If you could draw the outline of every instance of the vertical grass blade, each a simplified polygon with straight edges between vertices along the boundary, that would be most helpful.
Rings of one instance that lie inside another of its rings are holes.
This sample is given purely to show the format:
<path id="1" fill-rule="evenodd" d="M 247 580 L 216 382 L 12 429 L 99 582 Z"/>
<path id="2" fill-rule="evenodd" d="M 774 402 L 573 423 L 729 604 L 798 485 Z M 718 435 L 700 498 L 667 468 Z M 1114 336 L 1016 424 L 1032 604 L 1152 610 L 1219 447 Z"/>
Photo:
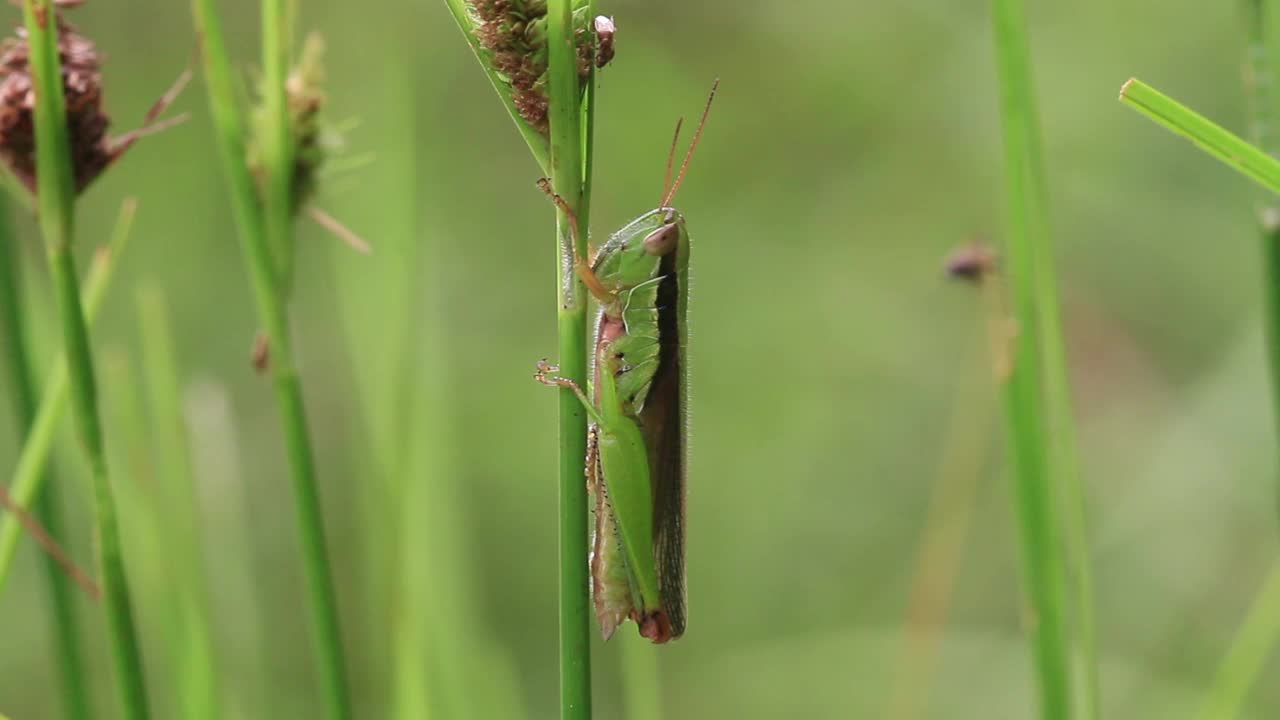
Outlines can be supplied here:
<path id="1" fill-rule="evenodd" d="M 1030 76 L 1030 56 L 1022 0 L 994 0 L 993 9 L 1005 153 L 1008 252 L 1012 307 L 1017 326 L 1011 371 L 1004 389 L 1025 591 L 1030 617 L 1028 624 L 1042 719 L 1061 720 L 1071 717 L 1072 693 L 1066 614 L 1066 585 L 1063 569 L 1061 522 L 1056 513 L 1053 462 L 1058 456 L 1049 437 L 1051 405 L 1043 381 L 1047 354 L 1062 350 L 1060 345 L 1045 347 L 1044 336 L 1059 329 L 1052 326 L 1057 300 L 1050 269 L 1052 260 L 1048 239 L 1034 93 Z M 1055 309 L 1045 309 L 1045 303 L 1054 303 Z"/>
<path id="2" fill-rule="evenodd" d="M 951 402 L 951 407 L 917 554 L 889 699 L 882 717 L 886 720 L 915 720 L 928 707 L 939 654 L 946 630 L 947 617 L 970 538 L 971 523 L 990 459 L 997 408 L 992 393 L 992 368 L 1000 364 L 1007 354 L 1007 306 L 997 276 L 980 278 L 983 300 L 974 338 L 958 365 L 958 381 Z"/>
<path id="3" fill-rule="evenodd" d="M 1256 683 L 1274 652 L 1276 640 L 1280 635 L 1280 566 L 1273 566 L 1264 586 L 1256 597 L 1248 614 L 1237 633 L 1228 652 L 1216 672 L 1213 683 L 1196 717 L 1200 720 L 1229 720 L 1238 716 L 1250 690 Z"/>
<path id="4" fill-rule="evenodd" d="M 124 717 L 135 720 L 149 717 L 143 664 L 135 626 L 113 494 L 108 474 L 92 356 L 72 251 L 75 195 L 60 64 L 55 9 L 51 0 L 25 0 L 24 21 L 30 40 L 31 64 L 36 101 L 35 118 L 39 220 L 44 235 L 60 316 L 71 383 L 71 399 L 78 437 L 87 456 L 94 487 L 97 544 L 111 651 L 115 666 L 118 693 Z"/>
<path id="5" fill-rule="evenodd" d="M 292 217 L 281 217 L 291 207 L 277 199 L 267 203 L 268 221 L 258 200 L 253 177 L 246 162 L 244 125 L 236 104 L 237 90 L 214 0 L 193 0 L 194 21 L 202 40 L 202 51 L 211 111 L 224 168 L 233 198 L 233 206 L 262 328 L 270 347 L 270 363 L 290 467 L 304 558 L 308 602 L 319 669 L 325 715 L 332 720 L 344 720 L 352 714 L 337 607 L 324 529 L 312 450 L 299 374 L 293 360 L 283 280 L 273 256 L 273 247 L 291 247 Z M 281 50 L 277 44 L 287 44 L 286 12 L 280 0 L 265 0 L 274 7 L 264 9 L 264 58 L 289 57 L 287 48 Z M 283 167 L 277 163 L 290 154 L 268 151 L 266 168 L 268 196 L 290 187 L 293 166 Z M 288 130 L 274 129 L 267 144 L 289 137 Z M 278 72 L 273 71 L 267 95 L 283 91 L 283 85 L 275 89 Z"/>
<path id="6" fill-rule="evenodd" d="M 1280 567 L 1274 566 L 1220 665 L 1198 716 L 1205 720 L 1236 717 L 1280 639 Z M 1274 0 L 1244 0 L 1246 34 L 1245 91 L 1249 107 L 1253 140 L 1257 148 L 1272 156 L 1277 149 L 1273 126 L 1275 109 L 1274 84 L 1277 80 L 1275 65 L 1277 36 L 1273 24 Z M 1272 193 L 1260 193 L 1258 204 L 1258 226 L 1263 258 L 1264 331 L 1271 388 L 1273 425 L 1277 435 L 1277 448 L 1280 449 L 1280 210 Z"/>
<path id="7" fill-rule="evenodd" d="M 150 402 L 150 425 L 157 470 L 158 515 L 169 532 L 160 551 L 177 587 L 180 622 L 180 656 L 177 670 L 182 717 L 187 720 L 214 720 L 220 716 L 219 701 L 220 694 L 201 538 L 198 502 L 185 417 L 183 410 L 178 365 L 165 298 L 156 287 L 148 287 L 138 293 L 138 308 L 142 342 L 142 355 Z"/>
<path id="8" fill-rule="evenodd" d="M 662 720 L 662 701 L 658 654 L 662 650 L 639 635 L 631 633 L 620 633 L 616 641 L 621 643 L 621 659 L 624 708 L 626 720 Z"/>
<path id="9" fill-rule="evenodd" d="M 65 355 L 59 355 L 51 365 L 41 397 L 39 408 L 15 467 L 9 491 L 13 501 L 19 508 L 29 509 L 42 493 L 47 475 L 45 471 L 59 424 L 67 406 L 69 379 Z M 83 299 L 85 316 L 91 323 L 97 314 L 119 258 L 130 236 L 136 205 L 131 199 L 124 204 L 111 241 L 98 252 L 87 274 Z M 13 516 L 5 515 L 0 518 L 0 595 L 10 577 L 18 544 L 24 534 L 21 525 Z"/>
<path id="10" fill-rule="evenodd" d="M 20 257 L 6 202 L 0 201 L 0 331 L 0 346 L 8 353 L 9 390 L 21 439 L 32 430 L 37 416 L 37 384 L 31 356 L 26 343 L 26 324 L 20 299 L 19 276 Z M 70 720 L 85 720 L 89 718 L 90 696 L 85 676 L 80 625 L 75 609 L 75 589 L 63 569 L 53 557 L 45 555 L 43 565 L 50 607 L 50 631 L 53 636 L 65 714 Z M 65 526 L 60 496 L 55 486 L 49 486 L 39 498 L 36 513 L 44 527 L 54 538 L 65 539 Z"/>
<path id="11" fill-rule="evenodd" d="M 1088 531 L 1086 489 L 1081 475 L 1058 281 L 1053 250 L 1048 182 L 1043 159 L 1041 131 L 1034 91 L 1031 53 L 1025 33 L 1026 23 L 1020 0 L 1014 0 L 1005 7 L 1007 30 L 1023 29 L 1020 39 L 1016 33 L 1001 42 L 1010 62 L 1017 61 L 1018 67 L 1010 72 L 1021 89 L 1024 110 L 1021 117 L 1029 198 L 1027 217 L 1036 249 L 1032 256 L 1033 281 L 1036 290 L 1037 338 L 1041 351 L 1041 371 L 1047 410 L 1050 482 L 1059 491 L 1055 499 L 1061 502 L 1062 533 L 1072 584 L 1070 616 L 1079 676 L 1080 717 L 1097 720 L 1102 716 L 1101 686 L 1096 641 L 1092 560 Z"/>
<path id="12" fill-rule="evenodd" d="M 588 563 L 588 502 L 583 473 L 587 432 L 585 412 L 571 390 L 559 389 L 560 538 L 560 611 L 561 715 L 564 720 L 577 720 L 591 717 L 590 625 Z M 555 190 L 577 216 L 578 227 L 589 228 L 589 219 L 581 212 L 584 181 L 582 115 L 572 18 L 573 0 L 548 0 L 548 57 L 551 179 Z M 562 210 L 557 209 L 556 257 L 560 374 L 586 388 L 587 330 L 586 289 L 573 271 L 575 253 L 586 258 L 585 237 L 572 238 L 570 220 Z"/>

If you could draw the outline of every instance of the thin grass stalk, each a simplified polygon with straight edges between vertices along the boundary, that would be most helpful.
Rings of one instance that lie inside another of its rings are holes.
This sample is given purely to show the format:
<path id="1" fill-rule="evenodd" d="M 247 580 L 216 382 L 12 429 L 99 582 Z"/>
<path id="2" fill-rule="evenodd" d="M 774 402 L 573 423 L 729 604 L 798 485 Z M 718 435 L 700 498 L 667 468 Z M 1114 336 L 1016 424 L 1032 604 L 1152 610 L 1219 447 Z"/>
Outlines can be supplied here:
<path id="1" fill-rule="evenodd" d="M 8 350 L 9 385 L 20 441 L 33 428 L 38 410 L 37 385 L 31 354 L 27 345 L 26 321 L 21 306 L 19 283 L 20 258 L 7 204 L 0 199 L 0 254 L 0 289 L 0 324 L 4 332 L 0 346 Z M 80 624 L 75 611 L 75 587 L 55 558 L 44 553 L 43 568 L 50 606 L 50 631 L 53 636 L 65 716 L 71 720 L 85 720 L 89 718 L 90 697 L 85 675 Z M 60 495 L 51 484 L 38 499 L 37 516 L 44 527 L 54 538 L 65 538 L 65 525 Z"/>
<path id="2" fill-rule="evenodd" d="M 1044 166 L 1042 134 L 1034 88 L 1031 52 L 1025 34 L 1026 24 L 1020 0 L 1014 0 L 1009 25 L 1023 28 L 1021 39 L 1009 39 L 1008 49 L 1021 55 L 1014 70 L 1018 85 L 1022 88 L 1027 180 L 1030 184 L 1027 216 L 1031 234 L 1038 247 L 1032 262 L 1037 299 L 1037 340 L 1041 349 L 1042 380 L 1047 407 L 1050 483 L 1057 488 L 1062 504 L 1062 531 L 1072 582 L 1071 627 L 1077 665 L 1081 679 L 1079 716 L 1092 720 L 1102 718 L 1101 684 L 1097 654 L 1092 563 L 1088 529 L 1088 498 L 1081 472 L 1058 281 L 1053 248 L 1047 171 Z"/>
<path id="3" fill-rule="evenodd" d="M 302 542 L 308 598 L 326 716 L 334 720 L 346 720 L 352 712 L 336 603 L 300 379 L 292 354 L 283 282 L 273 257 L 273 247 L 290 247 L 293 241 L 282 237 L 273 242 L 273 234 L 292 233 L 292 218 L 266 220 L 246 158 L 244 125 L 236 104 L 236 85 L 214 0 L 193 0 L 193 14 L 200 37 L 210 103 L 220 152 L 232 195 L 234 212 L 260 318 L 270 351 L 270 364 L 286 444 Z M 288 34 L 282 23 L 286 13 L 282 6 L 275 10 L 264 10 L 264 19 L 273 21 L 263 28 L 264 58 L 281 54 L 272 44 L 285 42 Z M 266 187 L 283 187 L 281 175 L 292 177 L 293 168 L 273 165 L 282 155 L 268 155 Z M 290 205 L 277 202 L 266 205 L 273 217 L 289 210 Z"/>
<path id="4" fill-rule="evenodd" d="M 180 623 L 179 694 L 182 716 L 186 720 L 214 720 L 220 716 L 220 694 L 204 560 L 202 551 L 197 489 L 194 481 L 189 438 L 182 403 L 178 365 L 165 298 L 158 289 L 151 287 L 138 293 L 138 308 L 144 367 L 149 392 L 152 446 L 157 460 L 157 489 L 163 501 L 156 518 L 168 528 L 170 536 L 160 549 L 178 594 Z"/>
<path id="5" fill-rule="evenodd" d="M 661 650 L 639 634 L 622 633 L 618 640 L 622 644 L 621 657 L 624 717 L 628 720 L 662 720 L 662 697 L 658 654 Z"/>
<path id="6" fill-rule="evenodd" d="M 77 433 L 87 458 L 94 487 L 97 545 L 111 649 L 122 712 L 130 720 L 149 718 L 143 662 L 137 636 L 120 539 L 116 506 L 108 473 L 93 362 L 73 254 L 75 190 L 58 48 L 55 9 L 51 0 L 25 0 L 24 16 L 31 47 L 31 63 L 36 100 L 35 117 L 39 220 L 43 231 L 61 322 L 71 381 L 71 398 Z"/>
<path id="7" fill-rule="evenodd" d="M 1252 138 L 1255 145 L 1273 157 L 1278 150 L 1274 127 L 1275 102 L 1274 85 L 1279 80 L 1274 64 L 1277 51 L 1277 34 L 1269 25 L 1276 4 L 1270 0 L 1245 0 L 1247 41 L 1244 85 L 1250 112 Z M 1280 211 L 1273 194 L 1259 194 L 1257 220 L 1263 255 L 1264 328 L 1272 394 L 1273 425 L 1277 435 L 1277 448 L 1280 448 Z"/>
<path id="8" fill-rule="evenodd" d="M 1236 717 L 1280 639 L 1280 566 L 1274 566 L 1222 661 L 1197 717 L 1207 720 Z M 1274 83 L 1278 80 L 1274 65 L 1277 37 L 1270 24 L 1275 7 L 1271 0 L 1245 0 L 1246 53 L 1244 88 L 1249 107 L 1253 142 L 1261 150 L 1274 155 L 1277 148 L 1274 133 Z M 1280 210 L 1270 192 L 1259 195 L 1257 218 L 1263 258 L 1264 331 L 1272 397 L 1273 425 L 1277 433 L 1277 447 L 1280 447 Z"/>
<path id="9" fill-rule="evenodd" d="M 1028 73 L 1029 53 L 1024 12 L 1020 0 L 994 0 L 993 6 L 1006 164 L 1008 257 L 1011 280 L 1012 309 L 1017 326 L 1012 366 L 1004 388 L 1024 587 L 1029 613 L 1028 627 L 1039 697 L 1040 715 L 1045 720 L 1065 720 L 1071 717 L 1072 691 L 1066 620 L 1066 597 L 1059 519 L 1056 515 L 1051 470 L 1052 451 L 1046 419 L 1050 410 L 1040 375 L 1045 367 L 1041 305 L 1052 288 L 1040 286 L 1038 268 L 1047 260 L 1036 256 L 1048 252 L 1043 234 L 1046 227 L 1040 202 L 1033 90 Z"/>
<path id="10" fill-rule="evenodd" d="M 383 162 L 384 182 L 395 188 L 392 210 L 383 215 L 388 223 L 380 236 L 397 238 L 395 275 L 380 285 L 394 310 L 389 326 L 398 330 L 377 353 L 392 351 L 374 364 L 361 336 L 350 335 L 352 355 L 370 363 L 362 374 L 373 382 L 373 391 L 364 391 L 377 473 L 384 481 L 368 488 L 379 495 L 370 504 L 372 512 L 381 514 L 384 528 L 388 517 L 399 519 L 384 537 L 388 545 L 371 548 L 376 561 L 393 579 L 391 605 L 393 619 L 391 697 L 393 719 L 408 720 L 430 717 L 444 694 L 440 678 L 432 672 L 432 652 L 457 634 L 442 637 L 432 630 L 459 620 L 432 613 L 432 590 L 459 580 L 441 578 L 426 561 L 442 552 L 431 544 L 428 485 L 437 487 L 457 477 L 446 437 L 449 411 L 434 383 L 418 383 L 414 390 L 420 397 L 408 411 L 404 407 L 404 385 L 413 383 L 409 368 L 429 367 L 446 374 L 443 351 L 426 358 L 411 340 L 416 334 L 426 338 L 422 345 L 432 349 L 448 347 L 438 302 L 421 305 L 420 277 L 428 247 L 437 251 L 444 243 L 434 243 L 422 233 L 421 213 L 423 149 L 418 139 L 418 120 L 424 107 L 423 92 L 414 76 L 426 62 L 415 30 L 390 33 L 397 41 L 387 47 L 390 68 L 385 79 L 390 96 L 397 98 L 395 140 L 402 153 L 390 166 Z M 463 638 L 462 647 L 440 649 L 447 656 L 458 658 L 474 645 Z M 360 325 L 353 305 L 352 329 Z M 357 294 L 348 292 L 343 298 L 353 302 Z M 456 507 L 443 509 L 447 513 L 459 511 Z"/>
<path id="11" fill-rule="evenodd" d="M 560 375 L 586 388 L 587 352 L 587 307 L 585 287 L 574 271 L 573 257 L 586 257 L 586 230 L 590 220 L 583 212 L 584 179 L 582 117 L 579 92 L 578 59 L 573 34 L 573 0 L 548 0 L 548 58 L 551 180 L 555 190 L 584 231 L 574 239 L 571 220 L 562 209 L 557 208 L 556 255 Z M 564 720 L 579 720 L 591 717 L 590 616 L 588 562 L 588 501 L 583 471 L 587 428 L 585 411 L 571 389 L 559 389 L 560 564 L 560 643 L 561 715 Z"/>
<path id="12" fill-rule="evenodd" d="M 969 544 L 973 514 L 989 460 L 996 408 L 991 386 L 992 368 L 1004 366 L 1008 356 L 1007 309 L 998 277 L 981 278 L 983 299 L 978 326 L 987 330 L 967 351 L 953 398 L 919 546 L 905 616 L 905 626 L 884 718 L 888 720 L 915 720 L 928 705 L 940 647 L 964 554 Z"/>
<path id="13" fill-rule="evenodd" d="M 263 66 L 262 101 L 266 117 L 262 142 L 265 174 L 262 196 L 268 240 L 275 254 L 277 274 L 277 292 L 287 297 L 291 281 L 294 232 L 293 188 L 294 168 L 292 128 L 290 122 L 287 86 L 291 57 L 289 13 L 285 0 L 262 0 L 262 58 Z"/>
<path id="14" fill-rule="evenodd" d="M 47 477 L 46 468 L 68 400 L 69 382 L 66 358 L 61 353 L 51 364 L 42 393 L 40 405 L 14 469 L 9 491 L 12 501 L 23 510 L 30 509 L 42 494 Z M 123 206 L 110 242 L 98 250 L 86 276 L 83 299 L 86 319 L 91 323 L 97 315 L 119 258 L 130 237 L 136 204 L 130 199 Z M 0 596 L 11 574 L 18 544 L 24 534 L 21 523 L 11 515 L 0 517 Z"/>
<path id="15" fill-rule="evenodd" d="M 1246 618 L 1237 632 L 1227 653 L 1220 664 L 1210 689 L 1202 703 L 1196 716 L 1197 720 L 1230 720 L 1238 716 L 1250 691 L 1254 686 L 1273 655 L 1277 638 L 1280 637 L 1280 565 L 1273 565 L 1263 587 L 1256 597 Z"/>

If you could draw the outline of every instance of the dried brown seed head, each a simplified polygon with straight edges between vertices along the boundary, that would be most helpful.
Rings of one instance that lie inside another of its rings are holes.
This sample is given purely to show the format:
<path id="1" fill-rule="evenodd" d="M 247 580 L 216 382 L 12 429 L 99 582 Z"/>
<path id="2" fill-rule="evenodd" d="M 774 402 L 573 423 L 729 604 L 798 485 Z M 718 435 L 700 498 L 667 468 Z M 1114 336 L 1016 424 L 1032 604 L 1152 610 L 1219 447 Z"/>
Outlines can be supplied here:
<path id="1" fill-rule="evenodd" d="M 57 19 L 58 42 L 74 180 L 77 192 L 82 192 L 141 137 L 169 126 L 169 122 L 152 125 L 116 138 L 106 135 L 111 121 L 104 108 L 100 55 L 92 42 L 80 34 L 59 15 Z M 35 98 L 30 63 L 30 48 L 25 28 L 17 28 L 16 36 L 0 43 L 0 159 L 29 190 L 36 192 L 36 173 L 34 116 Z M 153 122 L 175 97 L 189 76 L 185 75 L 176 87 L 161 100 L 148 116 L 148 122 Z M 60 7 L 76 7 L 85 0 L 62 0 L 56 3 Z"/>
<path id="2" fill-rule="evenodd" d="M 513 102 L 520 116 L 540 133 L 545 134 L 549 131 L 548 117 L 546 23 L 547 6 L 545 0 L 470 0 L 476 15 L 476 35 L 481 45 L 490 52 L 492 68 L 510 84 Z M 586 3 L 579 3 L 574 12 L 574 34 L 578 51 L 579 76 L 586 80 L 594 66 L 603 68 L 614 56 L 613 39 L 615 30 L 612 20 L 603 16 L 593 19 L 588 16 Z"/>
<path id="3" fill-rule="evenodd" d="M 323 89 L 325 78 L 323 59 L 325 44 L 320 33 L 311 33 L 305 42 L 300 60 L 288 77 L 286 87 L 294 145 L 294 190 L 293 207 L 295 214 L 313 197 L 318 185 L 318 173 L 326 155 L 323 130 L 320 114 L 327 99 Z"/>

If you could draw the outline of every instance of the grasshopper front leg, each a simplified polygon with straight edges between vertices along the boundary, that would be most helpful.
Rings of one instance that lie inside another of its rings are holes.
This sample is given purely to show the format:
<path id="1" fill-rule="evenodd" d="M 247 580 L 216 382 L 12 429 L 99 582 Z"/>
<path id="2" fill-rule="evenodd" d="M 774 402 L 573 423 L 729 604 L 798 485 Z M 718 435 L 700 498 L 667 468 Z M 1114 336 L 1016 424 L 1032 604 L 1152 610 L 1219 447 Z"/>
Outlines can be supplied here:
<path id="1" fill-rule="evenodd" d="M 574 259 L 574 268 L 575 272 L 595 298 L 602 303 L 608 303 L 616 299 L 616 294 L 607 288 L 592 269 L 586 258 L 578 254 L 577 250 L 582 236 L 580 224 L 576 215 L 565 200 L 554 191 L 548 178 L 542 178 L 537 183 L 540 190 L 547 194 L 560 211 L 564 213 L 569 220 Z M 588 252 L 594 256 L 594 251 L 588 245 Z"/>

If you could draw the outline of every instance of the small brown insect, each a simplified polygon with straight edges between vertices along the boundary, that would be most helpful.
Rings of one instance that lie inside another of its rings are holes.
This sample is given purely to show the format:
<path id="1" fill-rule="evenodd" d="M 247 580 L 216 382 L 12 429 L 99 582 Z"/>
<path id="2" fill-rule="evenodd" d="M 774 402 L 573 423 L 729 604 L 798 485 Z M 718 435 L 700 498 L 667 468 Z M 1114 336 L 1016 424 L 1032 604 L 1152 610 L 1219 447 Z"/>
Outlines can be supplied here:
<path id="1" fill-rule="evenodd" d="M 988 245 L 979 240 L 975 240 L 955 250 L 948 258 L 945 265 L 946 272 L 951 277 L 975 283 L 980 282 L 998 267 L 998 258 L 994 250 Z"/>
<path id="2" fill-rule="evenodd" d="M 164 121 L 157 121 L 190 79 L 190 71 L 184 72 L 176 83 L 148 112 L 143 127 L 117 137 L 108 137 L 109 117 L 104 110 L 100 55 L 94 44 L 58 15 L 58 43 L 76 191 L 81 193 L 104 171 L 140 139 L 184 121 L 186 115 Z M 34 111 L 35 96 L 30 64 L 30 48 L 25 28 L 18 28 L 16 37 L 0 42 L 0 158 L 30 191 L 36 192 Z M 77 7 L 87 0 L 56 0 L 59 8 Z"/>

